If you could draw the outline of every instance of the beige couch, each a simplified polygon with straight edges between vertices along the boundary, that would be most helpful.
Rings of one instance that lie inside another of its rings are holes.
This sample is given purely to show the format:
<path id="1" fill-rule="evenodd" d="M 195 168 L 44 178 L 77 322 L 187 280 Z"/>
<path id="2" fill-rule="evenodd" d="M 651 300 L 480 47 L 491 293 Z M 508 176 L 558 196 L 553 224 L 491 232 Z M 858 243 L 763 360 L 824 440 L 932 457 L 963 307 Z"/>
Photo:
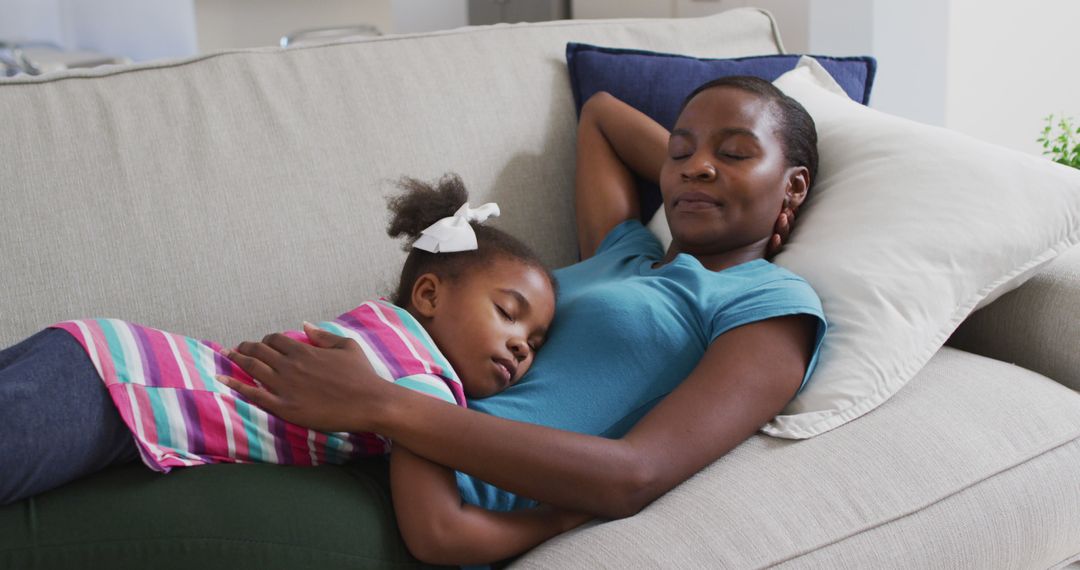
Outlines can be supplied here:
<path id="1" fill-rule="evenodd" d="M 404 254 L 385 234 L 384 196 L 402 173 L 429 179 L 451 170 L 460 173 L 478 201 L 496 200 L 504 209 L 500 224 L 536 246 L 545 260 L 559 267 L 576 259 L 572 203 L 575 115 L 562 53 L 567 40 L 713 57 L 780 53 L 783 48 L 771 17 L 749 8 L 702 19 L 561 22 L 480 28 L 307 47 L 234 51 L 181 61 L 0 81 L 0 291 L 0 345 L 5 346 L 54 321 L 81 316 L 113 316 L 227 343 L 256 337 L 354 306 L 357 300 L 388 291 Z M 1072 250 L 1022 287 L 975 315 L 906 387 L 880 408 L 827 434 L 798 442 L 757 435 L 633 518 L 585 527 L 551 541 L 518 560 L 518 567 L 567 567 L 1054 568 L 1080 556 L 1080 250 Z"/>

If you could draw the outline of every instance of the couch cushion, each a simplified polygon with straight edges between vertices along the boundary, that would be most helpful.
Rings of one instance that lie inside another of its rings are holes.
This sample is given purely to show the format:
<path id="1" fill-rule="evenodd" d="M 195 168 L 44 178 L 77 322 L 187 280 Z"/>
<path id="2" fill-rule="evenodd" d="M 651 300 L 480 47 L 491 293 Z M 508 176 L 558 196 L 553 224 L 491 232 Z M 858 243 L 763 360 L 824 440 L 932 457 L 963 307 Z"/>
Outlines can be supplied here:
<path id="1" fill-rule="evenodd" d="M 559 267 L 577 259 L 572 203 L 575 125 L 572 96 L 564 64 L 565 44 L 574 41 L 722 58 L 779 52 L 771 17 L 749 8 L 700 19 L 557 22 L 476 28 L 412 36 L 392 36 L 327 45 L 233 51 L 186 60 L 0 81 L 5 136 L 0 137 L 0 184 L 5 202 L 0 210 L 0 316 L 0 346 L 8 345 L 52 322 L 79 317 L 116 317 L 179 333 L 230 343 L 335 315 L 391 288 L 405 255 L 387 235 L 384 196 L 393 190 L 389 182 L 405 174 L 430 180 L 449 170 L 460 172 L 476 203 L 498 201 L 504 213 L 496 224 L 535 246 L 544 260 Z"/>
<path id="2" fill-rule="evenodd" d="M 913 380 L 880 408 L 838 429 L 801 442 L 757 435 L 632 518 L 579 529 L 539 547 L 518 562 L 518 567 L 701 567 L 754 568 L 787 563 L 794 567 L 898 567 L 967 567 L 1047 568 L 1080 551 L 1080 488 L 1074 481 L 1080 466 L 1080 396 L 1056 382 L 1022 368 L 944 347 Z"/>
<path id="3" fill-rule="evenodd" d="M 1080 351 L 1076 348 L 1080 336 L 1080 247 L 1073 247 L 1046 266 L 1022 287 L 1003 296 L 992 304 L 972 314 L 957 330 L 949 340 L 949 345 L 967 351 L 1016 364 L 1045 375 L 1080 392 Z"/>

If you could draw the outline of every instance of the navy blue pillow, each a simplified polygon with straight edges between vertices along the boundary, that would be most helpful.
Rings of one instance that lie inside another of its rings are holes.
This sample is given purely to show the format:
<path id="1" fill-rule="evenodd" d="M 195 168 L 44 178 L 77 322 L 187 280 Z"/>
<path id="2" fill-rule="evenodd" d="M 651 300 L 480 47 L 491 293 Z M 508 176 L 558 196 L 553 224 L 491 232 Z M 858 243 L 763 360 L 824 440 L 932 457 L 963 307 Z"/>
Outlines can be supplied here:
<path id="1" fill-rule="evenodd" d="M 683 100 L 698 86 L 715 78 L 734 75 L 752 75 L 771 81 L 795 67 L 800 55 L 777 55 L 722 59 L 703 59 L 679 55 L 627 49 L 602 47 L 577 43 L 567 43 L 566 57 L 576 108 L 579 115 L 585 101 L 598 91 L 606 91 L 645 113 L 669 130 L 673 127 Z M 853 100 L 867 105 L 876 69 L 876 60 L 871 57 L 839 57 L 813 56 L 833 77 Z M 642 221 L 648 221 L 661 203 L 659 189 L 653 184 L 639 180 Z"/>

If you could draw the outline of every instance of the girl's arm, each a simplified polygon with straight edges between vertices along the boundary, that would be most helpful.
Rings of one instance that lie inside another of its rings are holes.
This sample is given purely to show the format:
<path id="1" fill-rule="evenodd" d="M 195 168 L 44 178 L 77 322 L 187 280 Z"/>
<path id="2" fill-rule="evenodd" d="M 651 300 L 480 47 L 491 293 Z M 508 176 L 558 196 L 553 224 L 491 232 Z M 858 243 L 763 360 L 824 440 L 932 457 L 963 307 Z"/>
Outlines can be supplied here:
<path id="1" fill-rule="evenodd" d="M 575 191 L 575 203 L 579 248 L 582 259 L 591 257 L 609 231 L 624 220 L 639 218 L 638 194 L 633 175 L 635 173 L 649 181 L 657 182 L 666 155 L 669 133 L 666 129 L 641 112 L 605 92 L 594 94 L 583 106 L 577 132 Z"/>
<path id="2" fill-rule="evenodd" d="M 609 518 L 628 517 L 743 442 L 782 410 L 796 393 L 809 364 L 817 324 L 813 317 L 803 315 L 768 319 L 737 327 L 716 338 L 691 374 L 620 439 L 607 439 L 503 419 L 455 406 L 380 379 L 371 368 L 357 343 L 314 328 L 304 328 L 317 346 L 309 346 L 280 335 L 271 335 L 259 343 L 243 342 L 229 357 L 264 386 L 255 388 L 227 378 L 220 379 L 253 403 L 288 421 L 326 431 L 370 431 L 384 435 L 429 460 L 471 474 L 504 489 L 555 506 Z"/>
<path id="3" fill-rule="evenodd" d="M 534 509 L 505 512 L 490 511 L 462 503 L 453 471 L 413 454 L 395 442 L 390 460 L 391 493 L 400 531 L 410 552 L 421 561 L 432 564 L 451 565 L 487 564 L 521 554 L 550 538 L 586 522 L 591 516 L 544 506 Z"/>

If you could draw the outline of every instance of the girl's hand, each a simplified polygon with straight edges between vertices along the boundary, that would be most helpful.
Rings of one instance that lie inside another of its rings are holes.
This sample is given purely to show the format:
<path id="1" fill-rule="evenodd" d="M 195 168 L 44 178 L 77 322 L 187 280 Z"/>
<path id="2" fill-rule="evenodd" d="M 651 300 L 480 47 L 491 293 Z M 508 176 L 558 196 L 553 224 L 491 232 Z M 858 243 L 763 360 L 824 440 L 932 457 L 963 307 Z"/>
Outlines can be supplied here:
<path id="1" fill-rule="evenodd" d="M 369 420 L 387 384 L 377 375 L 360 347 L 350 339 L 331 334 L 305 322 L 304 330 L 313 344 L 308 345 L 278 333 L 265 336 L 261 342 L 243 342 L 234 350 L 225 352 L 226 356 L 254 378 L 261 386 L 252 386 L 226 376 L 216 376 L 217 379 L 255 405 L 287 421 L 320 431 L 356 432 L 373 430 Z"/>

